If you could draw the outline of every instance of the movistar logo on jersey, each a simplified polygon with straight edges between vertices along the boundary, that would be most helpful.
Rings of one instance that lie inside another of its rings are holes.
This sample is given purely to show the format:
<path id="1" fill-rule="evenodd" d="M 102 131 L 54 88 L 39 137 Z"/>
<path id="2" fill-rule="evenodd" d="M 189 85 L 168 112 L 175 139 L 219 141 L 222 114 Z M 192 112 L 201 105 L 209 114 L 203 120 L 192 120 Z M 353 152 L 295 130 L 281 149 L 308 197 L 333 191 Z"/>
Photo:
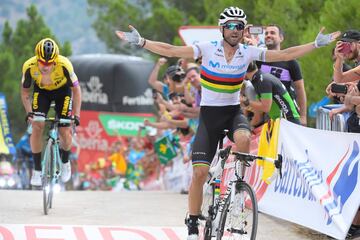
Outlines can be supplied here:
<path id="1" fill-rule="evenodd" d="M 246 67 L 246 65 L 245 64 L 241 65 L 233 65 L 225 64 L 221 64 L 218 62 L 213 62 L 211 59 L 209 62 L 209 67 L 216 68 L 232 70 L 240 70 Z"/>
<path id="2" fill-rule="evenodd" d="M 214 62 L 210 60 L 209 62 L 209 66 L 215 68 L 220 68 L 220 63 L 219 62 L 215 62 L 214 64 Z"/>

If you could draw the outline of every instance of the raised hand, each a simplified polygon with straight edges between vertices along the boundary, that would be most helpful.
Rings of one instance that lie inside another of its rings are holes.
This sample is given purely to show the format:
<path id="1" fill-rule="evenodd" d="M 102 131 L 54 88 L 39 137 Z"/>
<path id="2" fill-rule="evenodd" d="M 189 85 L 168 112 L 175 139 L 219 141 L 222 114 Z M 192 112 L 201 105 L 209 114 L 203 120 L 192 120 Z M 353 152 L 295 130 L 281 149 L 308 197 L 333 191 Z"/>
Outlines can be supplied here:
<path id="1" fill-rule="evenodd" d="M 133 26 L 129 25 L 130 32 L 116 31 L 116 34 L 121 40 L 129 42 L 130 44 L 134 44 L 139 46 L 142 47 L 143 47 L 144 43 L 145 43 L 145 39 L 141 37 L 141 36 L 139 33 Z"/>
<path id="2" fill-rule="evenodd" d="M 325 27 L 322 27 L 316 38 L 314 43 L 316 48 L 317 48 L 328 45 L 329 44 L 334 41 L 340 36 L 341 32 L 339 31 L 327 34 L 323 34 Z"/>

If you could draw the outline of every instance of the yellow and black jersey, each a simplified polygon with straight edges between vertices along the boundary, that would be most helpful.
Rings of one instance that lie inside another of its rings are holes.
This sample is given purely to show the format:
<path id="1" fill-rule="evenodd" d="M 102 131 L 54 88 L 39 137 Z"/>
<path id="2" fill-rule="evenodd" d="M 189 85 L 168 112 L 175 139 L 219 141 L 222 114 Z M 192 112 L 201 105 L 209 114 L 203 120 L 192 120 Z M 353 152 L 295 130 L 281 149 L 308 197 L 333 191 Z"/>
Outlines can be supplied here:
<path id="1" fill-rule="evenodd" d="M 30 88 L 33 81 L 41 89 L 51 91 L 60 88 L 64 86 L 74 87 L 79 85 L 78 79 L 73 69 L 73 67 L 69 59 L 63 56 L 59 55 L 54 63 L 54 66 L 50 75 L 50 77 L 52 84 L 48 85 L 42 85 L 42 75 L 39 69 L 38 64 L 37 58 L 35 56 L 29 59 L 24 63 L 22 71 L 23 74 L 22 79 L 22 86 L 25 88 Z"/>

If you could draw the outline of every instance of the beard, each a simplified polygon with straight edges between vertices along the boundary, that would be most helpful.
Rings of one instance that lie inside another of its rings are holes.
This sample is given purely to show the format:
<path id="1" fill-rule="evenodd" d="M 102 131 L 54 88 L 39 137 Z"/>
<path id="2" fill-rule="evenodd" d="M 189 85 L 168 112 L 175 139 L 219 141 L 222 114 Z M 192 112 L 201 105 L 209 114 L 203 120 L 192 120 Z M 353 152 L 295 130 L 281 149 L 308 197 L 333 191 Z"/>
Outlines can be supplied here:
<path id="1" fill-rule="evenodd" d="M 278 45 L 275 41 L 271 40 L 266 41 L 265 39 L 265 44 L 267 47 L 267 49 L 271 50 L 276 49 Z"/>
<path id="2" fill-rule="evenodd" d="M 227 43 L 228 43 L 232 46 L 234 46 L 238 44 L 239 42 L 240 44 L 241 36 L 242 35 L 237 35 L 236 37 L 232 37 L 230 34 L 230 36 L 224 37 Z"/>

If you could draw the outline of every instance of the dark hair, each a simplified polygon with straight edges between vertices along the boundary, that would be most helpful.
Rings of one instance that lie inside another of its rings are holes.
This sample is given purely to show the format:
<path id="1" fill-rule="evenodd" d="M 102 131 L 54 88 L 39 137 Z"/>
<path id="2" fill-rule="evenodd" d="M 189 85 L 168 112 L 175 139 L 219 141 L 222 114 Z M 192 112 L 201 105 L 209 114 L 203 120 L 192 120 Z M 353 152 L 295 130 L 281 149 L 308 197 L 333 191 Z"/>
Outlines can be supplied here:
<path id="1" fill-rule="evenodd" d="M 177 65 L 173 65 L 169 67 L 168 68 L 166 71 L 166 75 L 168 75 L 172 80 L 176 82 L 180 82 L 184 79 L 185 75 L 185 73 L 183 69 L 179 66 Z"/>
<path id="2" fill-rule="evenodd" d="M 279 31 L 279 35 L 283 37 L 285 36 L 285 32 L 284 31 L 279 25 L 275 24 L 270 24 L 265 27 L 274 27 L 278 28 Z"/>
<path id="3" fill-rule="evenodd" d="M 258 69 L 255 61 L 252 61 L 249 65 L 247 69 L 247 72 L 252 72 Z"/>

